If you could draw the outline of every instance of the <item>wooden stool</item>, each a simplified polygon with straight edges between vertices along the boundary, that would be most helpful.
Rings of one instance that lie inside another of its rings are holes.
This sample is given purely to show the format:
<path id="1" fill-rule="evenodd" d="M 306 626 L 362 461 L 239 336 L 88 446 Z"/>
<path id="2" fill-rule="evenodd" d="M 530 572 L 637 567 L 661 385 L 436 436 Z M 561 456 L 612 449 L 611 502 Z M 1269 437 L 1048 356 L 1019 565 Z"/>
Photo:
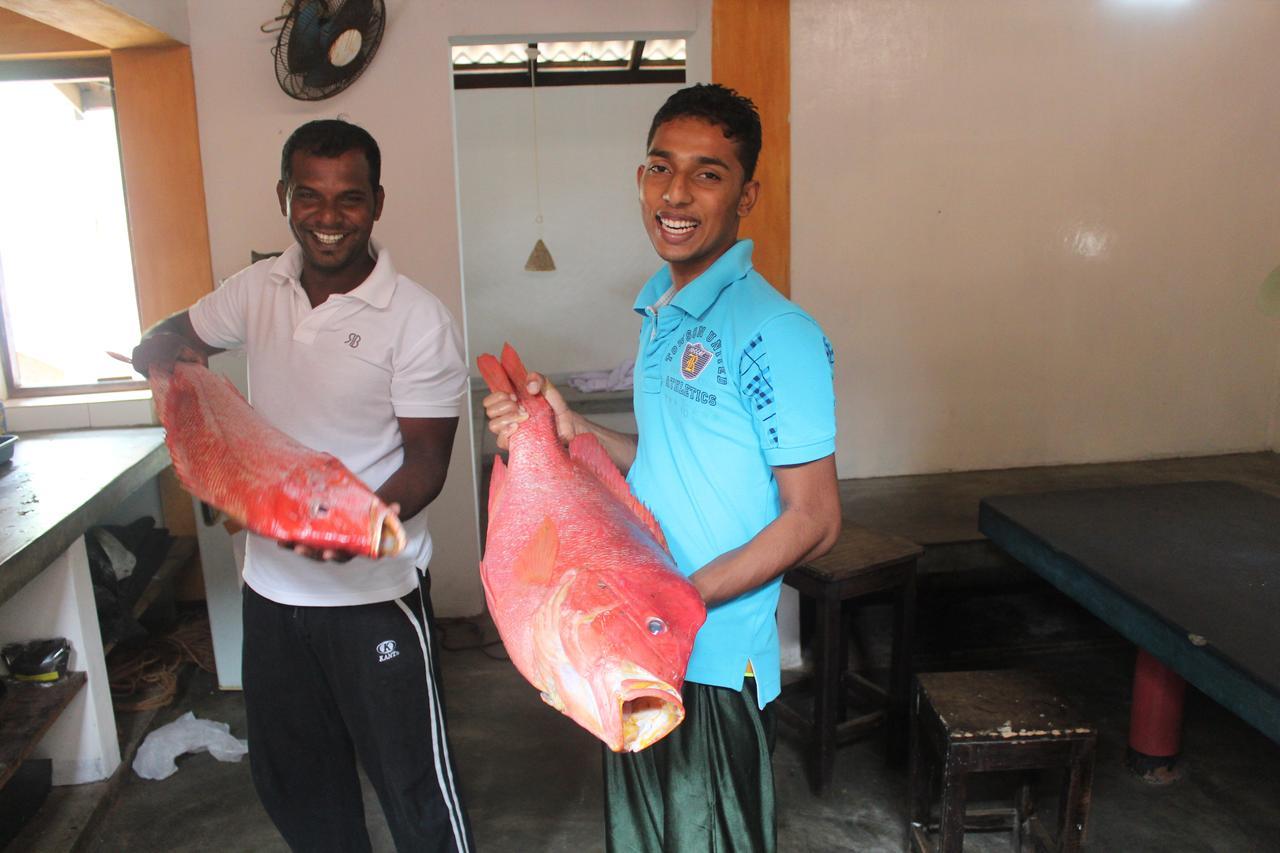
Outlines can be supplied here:
<path id="1" fill-rule="evenodd" d="M 1084 835 L 1090 798 L 1096 734 L 1041 676 L 1016 671 L 922 673 L 917 676 L 912 708 L 909 818 L 907 829 L 909 850 L 961 852 L 965 829 L 1013 829 L 1015 849 L 1021 850 L 1024 834 L 1029 835 L 1036 850 L 1079 851 Z M 1056 840 L 1051 838 L 1035 814 L 1029 786 L 1024 783 L 1012 809 L 965 810 L 967 774 L 986 771 L 1028 770 L 1063 767 L 1067 770 L 1059 804 L 1059 830 Z M 940 839 L 936 849 L 929 839 L 932 779 L 926 770 L 931 759 L 941 767 Z"/>
<path id="2" fill-rule="evenodd" d="M 902 743 L 910 683 L 915 597 L 916 560 L 924 550 L 913 542 L 852 525 L 845 525 L 834 548 L 824 557 L 786 572 L 784 582 L 817 603 L 813 653 L 813 675 L 787 686 L 785 693 L 789 695 L 812 685 L 815 693 L 812 719 L 781 702 L 776 705 L 780 718 L 804 731 L 809 741 L 812 789 L 821 796 L 832 781 L 836 746 L 860 737 L 887 719 L 891 754 Z M 883 591 L 894 592 L 894 628 L 890 683 L 887 691 L 855 673 L 847 672 L 848 638 L 844 616 L 845 605 L 849 600 Z M 854 719 L 844 719 L 848 691 L 869 693 L 880 707 Z"/>

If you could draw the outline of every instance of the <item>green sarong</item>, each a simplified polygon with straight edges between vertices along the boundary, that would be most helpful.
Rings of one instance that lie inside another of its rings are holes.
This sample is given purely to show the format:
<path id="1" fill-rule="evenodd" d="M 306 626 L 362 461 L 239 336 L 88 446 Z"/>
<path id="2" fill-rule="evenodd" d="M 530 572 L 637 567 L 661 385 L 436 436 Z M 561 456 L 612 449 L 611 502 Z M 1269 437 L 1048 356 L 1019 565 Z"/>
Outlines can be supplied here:
<path id="1" fill-rule="evenodd" d="M 684 685 L 685 721 L 662 740 L 639 753 L 616 753 L 604 748 L 604 771 L 607 851 L 613 853 L 774 853 L 776 845 L 775 799 L 771 757 L 776 729 L 771 707 L 758 711 L 755 680 L 747 677 L 742 691 L 693 683 Z"/>

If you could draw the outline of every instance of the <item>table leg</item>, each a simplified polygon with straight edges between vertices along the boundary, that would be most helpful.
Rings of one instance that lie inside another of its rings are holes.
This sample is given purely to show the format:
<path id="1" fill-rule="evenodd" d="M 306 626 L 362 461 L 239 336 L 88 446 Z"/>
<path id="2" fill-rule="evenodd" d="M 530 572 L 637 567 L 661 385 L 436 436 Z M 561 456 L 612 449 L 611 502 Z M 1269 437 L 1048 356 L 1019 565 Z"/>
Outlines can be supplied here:
<path id="1" fill-rule="evenodd" d="M 915 568 L 913 564 L 894 601 L 893 640 L 887 714 L 887 757 L 890 763 L 898 763 L 901 759 L 908 740 L 906 736 L 907 710 L 911 689 L 912 665 L 912 654 L 914 645 L 915 595 Z"/>
<path id="2" fill-rule="evenodd" d="M 965 830 L 964 826 L 967 773 L 967 769 L 956 765 L 953 757 L 948 756 L 943 776 L 938 850 L 942 853 L 962 853 Z"/>
<path id="3" fill-rule="evenodd" d="M 818 600 L 814 649 L 815 686 L 814 707 L 814 791 L 819 795 L 825 793 L 833 778 L 838 703 L 843 687 L 839 669 L 841 656 L 839 645 L 844 640 L 840 633 L 842 624 L 840 600 L 823 597 Z"/>
<path id="4" fill-rule="evenodd" d="M 1180 753 L 1185 682 L 1182 678 L 1147 652 L 1139 649 L 1135 666 L 1127 765 L 1146 781 L 1156 784 L 1167 784 L 1181 777 L 1175 766 Z"/>

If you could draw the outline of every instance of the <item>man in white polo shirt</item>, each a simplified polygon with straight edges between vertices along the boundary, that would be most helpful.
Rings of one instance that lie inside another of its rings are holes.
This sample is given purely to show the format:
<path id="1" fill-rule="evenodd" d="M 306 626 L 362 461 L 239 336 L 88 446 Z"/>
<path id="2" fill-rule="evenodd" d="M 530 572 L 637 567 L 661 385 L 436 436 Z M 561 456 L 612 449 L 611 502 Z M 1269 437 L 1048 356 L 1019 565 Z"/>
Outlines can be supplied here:
<path id="1" fill-rule="evenodd" d="M 398 558 L 374 559 L 249 536 L 245 563 L 243 675 L 253 782 L 266 809 L 292 850 L 369 851 L 356 758 L 375 787 L 398 850 L 469 851 L 473 844 L 445 731 L 426 567 L 432 554 L 425 509 L 443 486 L 468 377 L 458 333 L 449 311 L 433 295 L 395 271 L 388 251 L 370 243 L 384 201 L 378 145 L 366 131 L 341 120 L 321 120 L 298 127 L 283 147 L 278 199 L 296 242 L 280 256 L 253 264 L 197 303 L 148 330 L 132 356 L 140 373 L 238 347 L 247 353 L 250 401 L 267 421 L 310 448 L 331 453 L 399 510 L 409 544 Z"/>

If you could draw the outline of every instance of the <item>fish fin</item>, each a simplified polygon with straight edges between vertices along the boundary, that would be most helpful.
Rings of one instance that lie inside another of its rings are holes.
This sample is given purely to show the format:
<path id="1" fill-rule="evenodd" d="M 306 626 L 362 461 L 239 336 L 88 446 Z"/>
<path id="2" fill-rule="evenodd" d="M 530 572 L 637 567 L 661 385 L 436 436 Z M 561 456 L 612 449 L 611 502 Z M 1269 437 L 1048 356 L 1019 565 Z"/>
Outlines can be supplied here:
<path id="1" fill-rule="evenodd" d="M 477 359 L 477 366 L 488 387 L 492 393 L 502 392 L 516 395 L 516 390 L 499 360 L 489 353 L 483 353 Z"/>
<path id="2" fill-rule="evenodd" d="M 486 603 L 491 613 L 495 610 L 495 604 L 497 600 L 494 595 L 488 580 L 488 569 L 483 558 L 480 563 L 480 577 L 482 582 L 482 586 L 486 599 Z"/>
<path id="3" fill-rule="evenodd" d="M 487 510 L 489 518 L 493 519 L 499 498 L 505 487 L 505 482 L 507 475 L 507 467 L 503 462 L 500 456 L 495 455 L 489 483 Z"/>
<path id="4" fill-rule="evenodd" d="M 663 533 L 659 524 L 648 508 L 636 498 L 619 470 L 595 436 L 589 433 L 582 433 L 571 439 L 569 445 L 570 457 L 592 473 L 623 505 L 627 507 L 654 536 L 664 549 L 669 550 Z"/>
<path id="5" fill-rule="evenodd" d="M 547 583 L 553 572 L 558 551 L 558 535 L 553 520 L 548 516 L 540 525 L 530 541 L 526 545 L 514 563 L 514 575 L 523 582 L 533 585 L 542 585 Z"/>

